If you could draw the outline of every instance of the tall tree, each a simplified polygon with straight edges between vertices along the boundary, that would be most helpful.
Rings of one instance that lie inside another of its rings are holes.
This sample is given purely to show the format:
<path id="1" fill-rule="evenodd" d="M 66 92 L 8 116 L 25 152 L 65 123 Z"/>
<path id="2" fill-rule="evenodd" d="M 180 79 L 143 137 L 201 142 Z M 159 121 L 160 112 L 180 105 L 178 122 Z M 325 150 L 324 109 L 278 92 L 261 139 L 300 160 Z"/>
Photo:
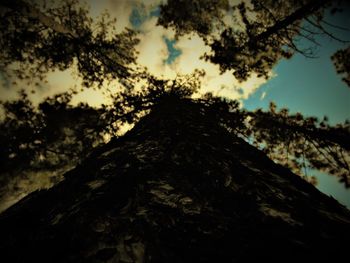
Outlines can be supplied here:
<path id="1" fill-rule="evenodd" d="M 109 122 L 110 127 L 124 123 L 136 123 L 135 127 L 125 135 L 95 149 L 72 170 L 63 175 L 65 179 L 50 189 L 34 192 L 0 215 L 0 246 L 3 256 L 15 262 L 32 261 L 49 262 L 225 262 L 268 261 L 272 262 L 306 260 L 334 261 L 340 258 L 339 251 L 346 251 L 350 236 L 350 212 L 335 200 L 321 193 L 313 186 L 286 168 L 270 160 L 265 153 L 247 143 L 254 142 L 272 157 L 275 149 L 287 142 L 286 152 L 296 155 L 291 158 L 297 169 L 301 158 L 306 158 L 309 164 L 315 166 L 335 165 L 346 182 L 350 175 L 342 173 L 348 168 L 349 144 L 343 139 L 349 136 L 348 126 L 330 127 L 326 122 L 320 123 L 313 119 L 290 115 L 284 111 L 277 112 L 273 104 L 269 112 L 240 112 L 237 102 L 220 99 L 208 94 L 197 100 L 190 98 L 200 86 L 200 72 L 170 81 L 151 76 L 145 72 L 138 72 L 137 76 L 119 74 L 114 62 L 127 63 L 117 51 L 118 44 L 125 48 L 128 42 L 132 48 L 135 41 L 116 40 L 106 49 L 107 37 L 99 39 L 92 31 L 85 11 L 78 12 L 72 1 L 64 2 L 63 7 L 43 10 L 21 1 L 14 1 L 22 7 L 15 11 L 10 1 L 5 1 L 6 10 L 1 18 L 11 27 L 4 27 L 9 45 L 4 45 L 4 68 L 14 61 L 27 65 L 32 61 L 41 63 L 67 68 L 76 57 L 79 71 L 88 86 L 95 82 L 101 84 L 103 77 L 135 81 L 142 79 L 146 85 L 140 88 L 128 85 L 114 95 L 113 108 L 98 111 L 82 105 L 75 110 L 56 98 L 41 105 L 42 114 L 34 111 L 25 96 L 19 102 L 4 104 L 7 111 L 15 113 L 11 128 L 21 135 L 23 130 L 17 128 L 17 123 L 29 129 L 39 127 L 45 131 L 45 123 L 50 123 L 47 133 L 42 132 L 43 138 L 59 149 L 63 146 L 49 136 L 56 126 L 49 117 L 58 112 L 54 119 L 64 118 L 63 131 L 71 130 L 72 137 L 86 145 L 86 131 L 92 130 L 86 123 L 87 116 L 95 116 L 98 124 L 99 115 Z M 285 31 L 293 36 L 299 32 L 300 20 L 318 12 L 326 1 L 278 1 L 278 12 L 270 14 L 274 1 L 251 1 L 251 6 L 244 2 L 236 6 L 243 28 L 224 28 L 218 40 L 209 36 L 206 41 L 220 54 L 219 64 L 228 69 L 233 65 L 238 78 L 244 79 L 252 72 L 264 74 L 278 58 L 291 55 L 293 50 L 284 50 L 279 33 Z M 189 14 L 194 17 L 208 14 L 210 24 L 184 23 L 188 30 L 198 31 L 204 38 L 216 27 L 220 29 L 222 18 L 221 10 L 229 8 L 227 1 L 212 1 L 217 5 L 213 10 L 207 0 L 202 7 L 212 11 L 204 13 L 198 1 L 193 1 Z M 45 33 L 34 26 L 36 38 L 28 38 L 22 49 L 16 43 L 16 32 L 34 33 L 27 19 L 34 19 Z M 30 138 L 20 137 L 20 144 L 35 146 L 38 135 L 35 129 Z M 8 152 L 2 157 L 7 158 L 23 150 L 18 147 L 17 152 Z M 115 60 L 108 60 L 110 51 L 117 52 Z M 54 14 L 60 14 L 60 23 L 51 20 Z M 79 22 L 76 27 L 70 27 L 69 23 L 75 19 Z M 180 21 L 181 15 L 169 9 L 176 19 Z M 50 46 L 42 46 L 38 40 L 51 42 Z M 306 142 L 317 145 L 305 151 Z M 323 153 L 324 158 L 317 158 L 317 153 Z M 168 7 L 177 1 L 168 1 Z M 249 12 L 257 15 L 253 20 Z M 80 29 L 88 35 L 80 35 Z M 92 143 L 97 136 L 87 141 Z M 62 136 L 58 131 L 55 138 Z"/>
<path id="2" fill-rule="evenodd" d="M 39 262 L 222 262 L 241 262 L 262 260 L 272 262 L 293 262 L 297 260 L 334 261 L 344 256 L 341 251 L 346 251 L 350 236 L 350 212 L 331 198 L 324 195 L 311 185 L 285 168 L 274 163 L 263 153 L 236 136 L 232 136 L 219 124 L 211 108 L 205 104 L 170 95 L 152 108 L 151 113 L 143 118 L 132 131 L 95 151 L 79 166 L 65 175 L 65 180 L 50 189 L 35 192 L 3 213 L 0 218 L 0 246 L 3 257 L 10 258 L 12 262 L 34 261 Z"/>

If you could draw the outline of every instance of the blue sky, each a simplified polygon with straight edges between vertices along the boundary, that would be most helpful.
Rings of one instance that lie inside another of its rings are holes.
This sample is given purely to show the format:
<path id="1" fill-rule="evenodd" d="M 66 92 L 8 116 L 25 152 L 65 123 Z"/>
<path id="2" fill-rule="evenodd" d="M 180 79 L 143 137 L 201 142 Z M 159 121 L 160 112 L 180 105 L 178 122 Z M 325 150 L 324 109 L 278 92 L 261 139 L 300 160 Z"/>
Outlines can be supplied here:
<path id="1" fill-rule="evenodd" d="M 167 58 L 164 62 L 164 63 L 168 64 L 172 64 L 176 58 L 182 54 L 181 50 L 175 48 L 174 46 L 176 43 L 177 42 L 173 39 L 171 39 L 164 37 L 164 40 L 167 46 L 167 51 L 168 49 L 169 54 Z"/>
<path id="2" fill-rule="evenodd" d="M 306 58 L 298 53 L 289 60 L 282 60 L 275 66 L 274 71 L 277 75 L 265 84 L 247 99 L 243 101 L 245 108 L 252 110 L 260 107 L 266 109 L 270 101 L 275 101 L 279 107 L 285 107 L 289 108 L 291 112 L 301 112 L 306 115 L 321 117 L 327 114 L 332 124 L 342 122 L 350 118 L 350 90 L 342 80 L 340 76 L 337 74 L 330 58 L 335 51 L 345 46 L 338 42 L 332 41 L 324 36 L 319 42 L 323 44 L 318 49 L 318 58 Z M 261 99 L 263 93 L 267 93 L 265 97 Z M 350 35 L 348 32 L 346 38 L 350 39 Z"/>

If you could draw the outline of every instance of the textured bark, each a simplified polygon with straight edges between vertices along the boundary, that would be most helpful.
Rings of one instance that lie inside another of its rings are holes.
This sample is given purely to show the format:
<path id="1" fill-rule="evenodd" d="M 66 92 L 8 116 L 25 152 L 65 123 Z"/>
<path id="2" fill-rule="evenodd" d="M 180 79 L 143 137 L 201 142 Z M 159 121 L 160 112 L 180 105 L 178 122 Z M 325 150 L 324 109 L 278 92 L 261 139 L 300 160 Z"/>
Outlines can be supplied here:
<path id="1" fill-rule="evenodd" d="M 336 201 L 319 192 L 316 188 L 288 170 L 274 163 L 261 152 L 240 139 L 229 135 L 226 130 L 217 124 L 204 107 L 187 100 L 170 99 L 158 105 L 126 135 L 95 151 L 80 165 L 65 175 L 66 179 L 51 189 L 33 193 L 0 215 L 0 239 L 1 257 L 7 257 L 12 262 L 240 262 L 258 261 L 283 262 L 299 260 L 334 260 L 348 249 L 350 229 L 350 212 Z"/>

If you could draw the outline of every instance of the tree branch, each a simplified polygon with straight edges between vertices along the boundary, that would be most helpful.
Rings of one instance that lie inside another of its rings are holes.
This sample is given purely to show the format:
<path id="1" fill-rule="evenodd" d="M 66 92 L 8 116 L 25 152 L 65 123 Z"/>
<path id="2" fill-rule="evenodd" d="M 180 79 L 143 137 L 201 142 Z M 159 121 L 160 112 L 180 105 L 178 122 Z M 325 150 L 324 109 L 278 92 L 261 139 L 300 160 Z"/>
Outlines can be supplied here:
<path id="1" fill-rule="evenodd" d="M 284 19 L 279 21 L 262 33 L 253 38 L 249 40 L 249 43 L 255 43 L 268 38 L 272 35 L 278 33 L 281 29 L 285 28 L 299 20 L 300 20 L 310 15 L 319 9 L 327 3 L 331 1 L 329 0 L 315 0 L 310 2 L 298 9 L 290 15 L 285 18 Z"/>

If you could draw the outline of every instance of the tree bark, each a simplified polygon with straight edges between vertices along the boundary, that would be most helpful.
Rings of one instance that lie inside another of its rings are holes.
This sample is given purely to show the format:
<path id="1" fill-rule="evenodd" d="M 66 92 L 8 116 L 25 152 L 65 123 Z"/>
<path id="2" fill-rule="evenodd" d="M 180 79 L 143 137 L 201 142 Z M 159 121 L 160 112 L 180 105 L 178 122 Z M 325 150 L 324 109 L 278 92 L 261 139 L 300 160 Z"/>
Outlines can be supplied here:
<path id="1" fill-rule="evenodd" d="M 288 262 L 299 260 L 329 260 L 333 262 L 347 250 L 350 239 L 350 212 L 336 201 L 320 192 L 313 186 L 288 170 L 274 163 L 261 152 L 240 139 L 231 135 L 212 118 L 210 110 L 202 105 L 189 101 L 169 98 L 158 105 L 129 132 L 124 136 L 96 150 L 79 165 L 65 175 L 65 180 L 52 188 L 33 193 L 0 215 L 0 239 L 1 257 L 9 258 L 13 262 L 82 262 L 247 262 L 251 261 Z"/>

